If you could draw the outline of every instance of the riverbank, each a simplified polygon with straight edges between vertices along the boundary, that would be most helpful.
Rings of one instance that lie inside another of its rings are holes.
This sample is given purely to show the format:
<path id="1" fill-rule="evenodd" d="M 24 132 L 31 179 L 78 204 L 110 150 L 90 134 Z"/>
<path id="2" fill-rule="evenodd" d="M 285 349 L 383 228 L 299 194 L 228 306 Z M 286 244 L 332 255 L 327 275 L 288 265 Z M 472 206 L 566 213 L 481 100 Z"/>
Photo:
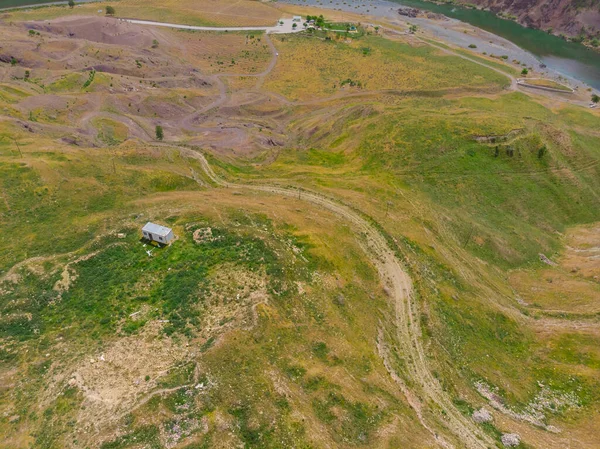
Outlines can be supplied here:
<path id="1" fill-rule="evenodd" d="M 363 2 L 356 0 L 348 0 L 344 3 L 339 2 L 324 4 L 319 0 L 277 0 L 281 3 L 327 9 L 356 14 L 375 20 L 382 20 L 405 27 L 409 24 L 414 24 L 434 38 L 468 50 L 470 45 L 476 45 L 475 53 L 499 56 L 508 61 L 518 61 L 519 65 L 514 64 L 516 69 L 526 67 L 535 70 L 537 76 L 553 79 L 561 83 L 566 83 L 576 90 L 594 88 L 600 91 L 600 56 L 598 60 L 598 68 L 587 60 L 583 61 L 567 58 L 563 50 L 553 55 L 551 45 L 540 49 L 539 53 L 546 53 L 541 57 L 521 47 L 517 43 L 481 28 L 455 18 L 445 16 L 443 19 L 425 17 L 421 15 L 415 18 L 402 16 L 397 12 L 400 7 L 405 6 L 413 7 L 431 5 L 430 10 L 437 14 L 441 14 L 437 7 L 448 6 L 413 0 L 392 1 L 378 0 Z M 519 34 L 517 31 L 522 31 L 526 36 L 538 31 L 524 28 L 514 22 L 497 18 L 510 26 L 511 38 Z M 580 45 L 582 50 L 591 51 Z M 465 9 L 456 6 L 457 11 Z M 476 10 L 476 12 L 485 13 L 485 11 Z M 516 30 L 512 26 L 521 28 Z"/>

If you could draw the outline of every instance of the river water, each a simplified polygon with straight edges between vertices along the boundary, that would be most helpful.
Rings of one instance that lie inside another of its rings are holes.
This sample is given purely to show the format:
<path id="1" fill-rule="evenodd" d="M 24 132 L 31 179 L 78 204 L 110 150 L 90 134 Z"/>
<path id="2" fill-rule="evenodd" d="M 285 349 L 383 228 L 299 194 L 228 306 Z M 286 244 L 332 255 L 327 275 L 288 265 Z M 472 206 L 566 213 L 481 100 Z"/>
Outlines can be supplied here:
<path id="1" fill-rule="evenodd" d="M 600 52 L 592 50 L 580 44 L 569 42 L 543 31 L 524 27 L 514 21 L 503 19 L 488 11 L 457 7 L 453 5 L 445 4 L 440 5 L 422 0 L 391 0 L 399 4 L 443 14 L 447 16 L 470 24 L 505 38 L 538 57 L 545 64 L 550 68 L 565 75 L 585 82 L 596 89 L 600 89 Z"/>
<path id="2" fill-rule="evenodd" d="M 600 91 L 600 53 L 579 44 L 569 42 L 540 30 L 536 30 L 524 27 L 513 21 L 503 19 L 488 11 L 457 7 L 449 4 L 437 4 L 421 0 L 290 0 L 278 0 L 282 2 L 308 6 L 319 6 L 325 8 L 391 18 L 399 18 L 419 24 L 441 38 L 461 46 L 468 42 L 467 36 L 461 36 L 451 30 L 444 28 L 432 20 L 422 19 L 411 19 L 398 15 L 395 10 L 401 6 L 412 7 L 441 14 L 447 17 L 469 24 L 505 39 L 523 51 L 519 52 L 516 48 L 510 45 L 503 45 L 502 53 L 492 45 L 486 48 L 486 41 L 477 44 L 480 51 L 497 54 L 509 54 L 510 60 L 516 59 L 538 68 L 540 62 L 546 65 L 550 72 L 583 82 Z"/>

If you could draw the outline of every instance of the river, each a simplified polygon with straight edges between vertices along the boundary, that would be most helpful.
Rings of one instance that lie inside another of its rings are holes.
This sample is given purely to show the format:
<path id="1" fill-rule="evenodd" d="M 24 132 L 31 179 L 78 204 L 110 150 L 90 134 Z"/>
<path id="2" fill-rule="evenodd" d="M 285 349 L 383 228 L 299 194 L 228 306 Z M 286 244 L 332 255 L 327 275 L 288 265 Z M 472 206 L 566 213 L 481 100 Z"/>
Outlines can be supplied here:
<path id="1" fill-rule="evenodd" d="M 600 53 L 579 44 L 569 42 L 540 30 L 530 29 L 510 20 L 503 19 L 488 11 L 460 7 L 448 4 L 437 4 L 420 0 L 280 0 L 280 2 L 291 3 L 307 6 L 317 6 L 325 8 L 391 18 L 401 18 L 418 24 L 431 31 L 437 36 L 460 46 L 466 46 L 468 36 L 461 36 L 457 33 L 433 20 L 423 19 L 412 19 L 398 15 L 395 11 L 400 6 L 412 7 L 441 14 L 445 16 L 474 26 L 506 40 L 525 51 L 520 52 L 510 45 L 503 45 L 500 51 L 497 45 L 491 45 L 486 48 L 486 41 L 477 43 L 479 50 L 497 54 L 502 51 L 510 55 L 509 60 L 516 59 L 538 67 L 540 62 L 544 63 L 550 72 L 583 82 L 600 91 Z"/>
<path id="2" fill-rule="evenodd" d="M 542 62 L 552 69 L 567 76 L 583 81 L 600 90 L 600 53 L 577 43 L 568 42 L 559 37 L 547 33 L 543 31 L 524 27 L 513 21 L 501 18 L 489 11 L 458 7 L 450 4 L 437 4 L 421 0 L 391 0 L 404 6 L 408 6 L 443 14 L 447 16 L 470 24 L 505 38 L 538 57 Z"/>

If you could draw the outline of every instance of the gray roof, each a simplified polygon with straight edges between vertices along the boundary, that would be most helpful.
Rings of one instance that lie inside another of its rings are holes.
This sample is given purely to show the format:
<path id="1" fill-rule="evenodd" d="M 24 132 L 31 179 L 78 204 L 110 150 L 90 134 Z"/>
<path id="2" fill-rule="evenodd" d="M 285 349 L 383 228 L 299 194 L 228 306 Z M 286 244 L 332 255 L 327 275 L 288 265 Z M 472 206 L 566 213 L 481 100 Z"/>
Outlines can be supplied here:
<path id="1" fill-rule="evenodd" d="M 150 222 L 149 222 L 141 229 L 144 231 L 161 236 L 167 236 L 171 230 L 170 228 L 166 227 Z"/>

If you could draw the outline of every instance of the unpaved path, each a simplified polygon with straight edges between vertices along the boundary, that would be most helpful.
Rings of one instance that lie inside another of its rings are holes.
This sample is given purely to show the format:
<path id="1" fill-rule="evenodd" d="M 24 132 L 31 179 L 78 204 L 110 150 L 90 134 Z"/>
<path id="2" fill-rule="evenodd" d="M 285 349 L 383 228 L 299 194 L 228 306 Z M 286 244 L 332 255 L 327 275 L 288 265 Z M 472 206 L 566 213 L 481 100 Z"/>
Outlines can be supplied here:
<path id="1" fill-rule="evenodd" d="M 378 343 L 379 351 L 390 374 L 403 391 L 424 427 L 430 431 L 439 445 L 448 448 L 454 447 L 449 441 L 434 430 L 442 426 L 460 442 L 460 447 L 473 448 L 484 448 L 496 446 L 494 441 L 470 419 L 462 415 L 452 402 L 428 367 L 427 358 L 422 344 L 418 305 L 414 297 L 412 281 L 404 269 L 394 250 L 380 231 L 365 218 L 348 206 L 314 192 L 271 185 L 245 184 L 234 184 L 226 181 L 216 175 L 202 154 L 186 148 L 180 148 L 181 154 L 199 161 L 204 171 L 211 181 L 221 187 L 257 191 L 298 198 L 328 210 L 337 216 L 350 223 L 360 236 L 364 237 L 359 240 L 365 252 L 376 267 L 394 305 L 397 341 L 401 345 L 402 355 L 406 362 L 406 372 L 401 376 L 396 372 L 390 357 L 389 350 L 383 341 L 383 331 L 379 334 Z M 407 385 L 415 386 L 411 391 Z"/>
<path id="2" fill-rule="evenodd" d="M 220 31 L 224 32 L 233 31 L 264 31 L 267 33 L 295 33 L 303 30 L 301 24 L 296 23 L 296 28 L 293 27 L 294 23 L 291 19 L 281 19 L 280 22 L 284 22 L 273 26 L 227 27 L 226 26 L 220 27 L 197 26 L 177 24 L 172 23 L 133 19 L 117 19 L 134 24 L 156 26 L 179 29 L 199 31 Z"/>

